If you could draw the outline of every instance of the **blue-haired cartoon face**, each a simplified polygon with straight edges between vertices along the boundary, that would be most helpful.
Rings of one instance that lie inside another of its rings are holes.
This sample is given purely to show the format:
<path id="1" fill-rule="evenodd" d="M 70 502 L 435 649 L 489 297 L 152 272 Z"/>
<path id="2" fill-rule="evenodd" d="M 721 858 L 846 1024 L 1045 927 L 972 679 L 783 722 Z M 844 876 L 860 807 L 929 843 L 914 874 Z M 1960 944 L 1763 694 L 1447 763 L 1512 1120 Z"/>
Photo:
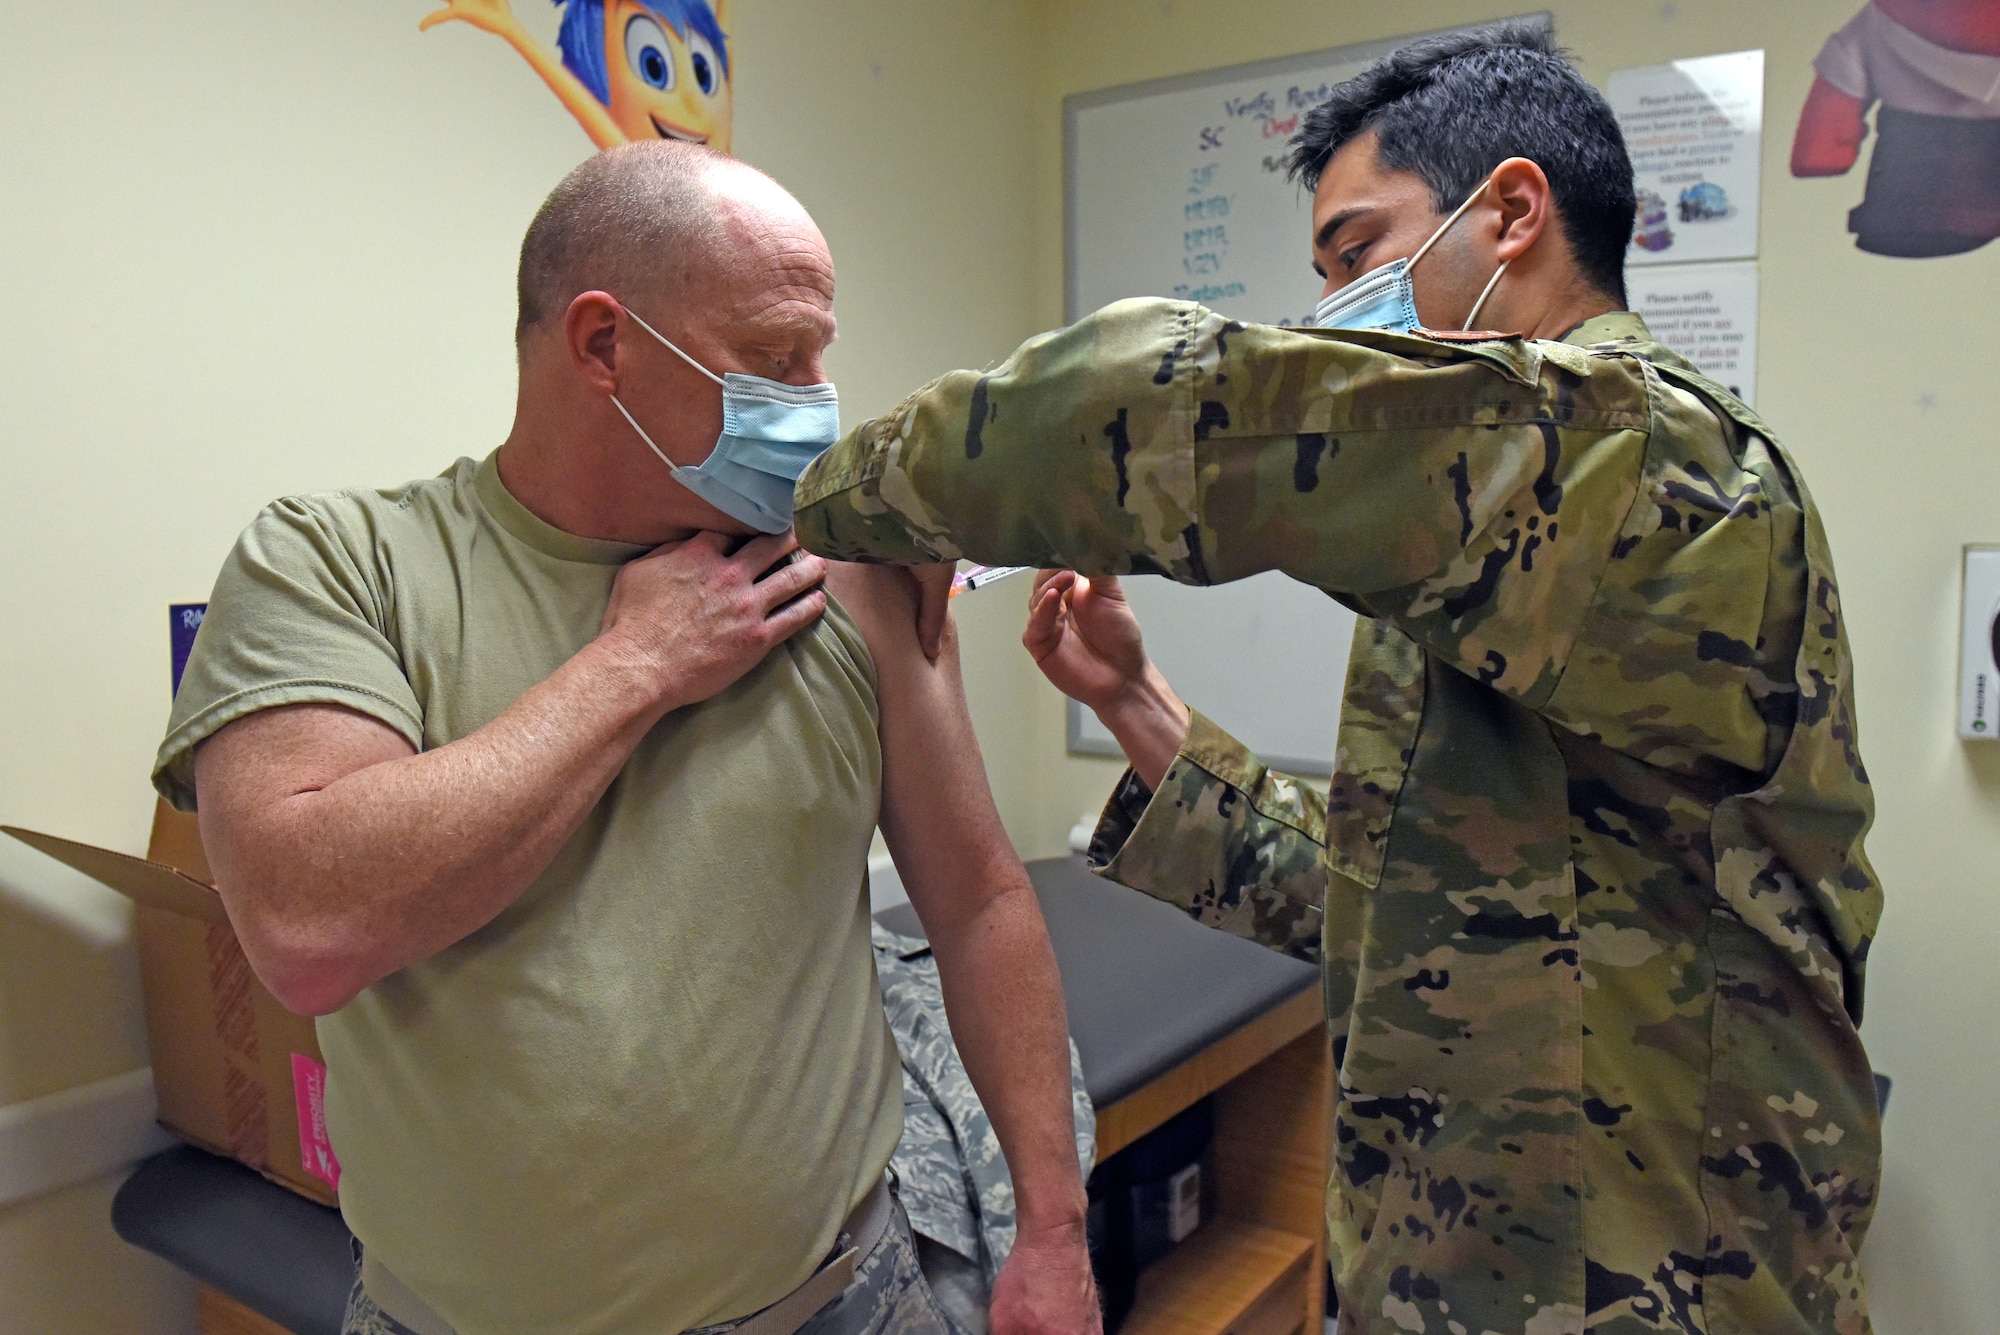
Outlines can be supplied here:
<path id="1" fill-rule="evenodd" d="M 566 68 L 604 105 L 627 139 L 669 138 L 704 144 L 728 152 L 732 104 L 728 39 L 713 7 L 705 0 L 555 0 L 564 7 L 558 42 Z"/>

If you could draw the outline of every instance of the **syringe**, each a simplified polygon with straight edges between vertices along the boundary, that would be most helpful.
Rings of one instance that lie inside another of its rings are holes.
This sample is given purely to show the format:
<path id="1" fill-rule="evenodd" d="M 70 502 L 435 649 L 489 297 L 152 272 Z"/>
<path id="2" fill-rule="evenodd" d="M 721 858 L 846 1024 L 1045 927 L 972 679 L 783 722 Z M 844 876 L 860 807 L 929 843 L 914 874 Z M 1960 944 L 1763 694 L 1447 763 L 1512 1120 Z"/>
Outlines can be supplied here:
<path id="1" fill-rule="evenodd" d="M 950 596 L 955 597 L 962 593 L 976 590 L 1014 575 L 1033 569 L 1031 566 L 975 566 L 955 576 Z"/>

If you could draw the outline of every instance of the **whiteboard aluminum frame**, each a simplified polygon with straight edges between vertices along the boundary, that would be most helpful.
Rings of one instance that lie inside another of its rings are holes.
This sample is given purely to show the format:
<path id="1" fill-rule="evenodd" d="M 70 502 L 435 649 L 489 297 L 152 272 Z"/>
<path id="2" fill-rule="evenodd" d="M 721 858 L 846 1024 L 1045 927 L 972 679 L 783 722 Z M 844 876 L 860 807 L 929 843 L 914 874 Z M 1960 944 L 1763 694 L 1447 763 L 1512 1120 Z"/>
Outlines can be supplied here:
<path id="1" fill-rule="evenodd" d="M 1255 78 L 1276 77 L 1317 69 L 1329 64 L 1373 61 L 1415 41 L 1461 32 L 1486 29 L 1512 22 L 1539 23 L 1545 30 L 1553 31 L 1553 16 L 1548 10 L 1386 38 L 1300 54 L 1136 82 L 1065 96 L 1063 103 L 1064 131 L 1064 214 L 1065 320 L 1072 323 L 1081 317 L 1076 253 L 1077 223 L 1077 141 L 1079 113 L 1105 105 Z"/>
<path id="2" fill-rule="evenodd" d="M 1072 323 L 1081 317 L 1077 257 L 1077 193 L 1078 120 L 1080 112 L 1115 103 L 1252 79 L 1278 77 L 1322 68 L 1326 65 L 1371 62 L 1415 41 L 1452 33 L 1490 28 L 1508 22 L 1539 23 L 1546 31 L 1554 31 L 1553 15 L 1547 10 L 1336 47 L 1300 54 L 1130 83 L 1066 96 L 1063 102 L 1064 152 L 1064 258 L 1065 320 Z M 1066 701 L 1066 747 L 1069 754 L 1123 758 L 1117 743 L 1084 736 L 1083 705 L 1072 699 Z M 1274 769 L 1306 776 L 1330 776 L 1333 768 L 1327 760 L 1260 755 L 1259 759 Z"/>

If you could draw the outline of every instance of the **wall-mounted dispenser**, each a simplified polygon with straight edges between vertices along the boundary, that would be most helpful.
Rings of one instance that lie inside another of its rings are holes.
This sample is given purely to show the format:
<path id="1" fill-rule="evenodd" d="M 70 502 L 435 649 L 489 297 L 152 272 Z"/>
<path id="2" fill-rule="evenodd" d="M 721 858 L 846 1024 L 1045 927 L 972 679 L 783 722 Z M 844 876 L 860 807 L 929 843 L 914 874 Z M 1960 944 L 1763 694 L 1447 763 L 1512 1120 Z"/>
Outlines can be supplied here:
<path id="1" fill-rule="evenodd" d="M 1959 736 L 1968 739 L 1993 739 L 2000 736 L 2000 545 L 1967 545 L 1964 550 L 1961 669 L 1959 692 Z"/>

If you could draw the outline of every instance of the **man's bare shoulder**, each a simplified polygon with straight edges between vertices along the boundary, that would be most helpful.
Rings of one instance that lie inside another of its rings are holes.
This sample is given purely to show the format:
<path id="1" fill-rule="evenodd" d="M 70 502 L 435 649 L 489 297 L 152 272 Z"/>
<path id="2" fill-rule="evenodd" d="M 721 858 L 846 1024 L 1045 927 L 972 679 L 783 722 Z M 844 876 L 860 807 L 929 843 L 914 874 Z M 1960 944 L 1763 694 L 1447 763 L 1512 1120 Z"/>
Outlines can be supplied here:
<path id="1" fill-rule="evenodd" d="M 825 585 L 861 631 L 885 686 L 893 679 L 929 673 L 933 666 L 923 653 L 917 631 L 918 588 L 907 569 L 902 566 L 828 562 Z M 938 661 L 956 660 L 955 632 L 947 624 L 945 648 Z"/>

